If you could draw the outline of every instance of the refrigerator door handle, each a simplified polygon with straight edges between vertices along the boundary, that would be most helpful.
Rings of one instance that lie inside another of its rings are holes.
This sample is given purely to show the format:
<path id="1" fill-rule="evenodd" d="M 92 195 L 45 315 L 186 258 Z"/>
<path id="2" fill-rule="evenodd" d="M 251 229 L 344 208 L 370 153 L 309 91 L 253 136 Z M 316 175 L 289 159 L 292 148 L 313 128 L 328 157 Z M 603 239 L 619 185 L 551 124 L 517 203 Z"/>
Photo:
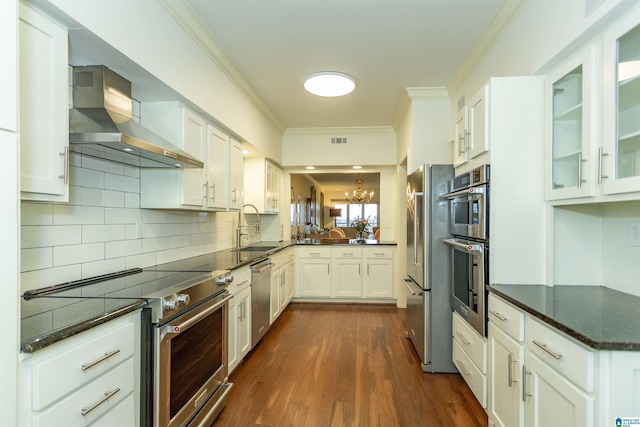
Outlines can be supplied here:
<path id="1" fill-rule="evenodd" d="M 413 205 L 414 212 L 414 217 L 413 228 L 414 226 L 413 235 L 413 251 L 414 265 L 423 265 L 418 259 L 418 240 L 419 238 L 418 233 L 420 229 L 420 216 L 418 212 L 418 207 L 421 206 L 421 202 L 418 204 L 418 198 L 422 199 L 424 192 L 414 192 L 414 207 Z"/>
<path id="2" fill-rule="evenodd" d="M 419 288 L 410 278 L 404 278 L 406 279 L 402 279 L 405 285 L 413 297 L 414 296 L 422 296 L 424 292 L 423 289 Z"/>

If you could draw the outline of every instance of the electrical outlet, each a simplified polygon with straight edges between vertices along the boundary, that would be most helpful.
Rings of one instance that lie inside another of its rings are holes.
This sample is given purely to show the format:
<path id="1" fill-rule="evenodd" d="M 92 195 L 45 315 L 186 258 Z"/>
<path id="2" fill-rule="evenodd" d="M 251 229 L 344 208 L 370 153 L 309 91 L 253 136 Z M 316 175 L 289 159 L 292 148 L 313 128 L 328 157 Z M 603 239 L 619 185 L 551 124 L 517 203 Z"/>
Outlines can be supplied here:
<path id="1" fill-rule="evenodd" d="M 629 246 L 640 247 L 640 222 L 629 222 L 628 224 Z"/>

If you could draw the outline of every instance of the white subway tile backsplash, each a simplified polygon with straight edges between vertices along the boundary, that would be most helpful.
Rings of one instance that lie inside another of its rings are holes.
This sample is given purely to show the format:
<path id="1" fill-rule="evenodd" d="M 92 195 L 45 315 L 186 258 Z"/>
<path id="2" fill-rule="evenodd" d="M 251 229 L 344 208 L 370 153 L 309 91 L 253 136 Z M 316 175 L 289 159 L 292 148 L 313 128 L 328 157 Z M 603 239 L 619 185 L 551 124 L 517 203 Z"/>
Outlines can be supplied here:
<path id="1" fill-rule="evenodd" d="M 53 225 L 53 205 L 49 204 L 28 203 L 24 202 L 21 205 L 21 225 L 25 226 L 36 225 Z"/>
<path id="2" fill-rule="evenodd" d="M 104 208 L 100 207 L 91 207 L 58 204 L 53 205 L 54 225 L 73 225 L 96 224 L 104 224 Z"/>
<path id="3" fill-rule="evenodd" d="M 144 253 L 152 252 L 156 252 L 171 249 L 170 242 L 170 237 L 163 237 L 161 238 L 147 238 L 143 239 L 143 243 L 142 245 Z"/>
<path id="4" fill-rule="evenodd" d="M 170 245 L 172 248 L 189 247 L 191 242 L 191 236 L 189 235 L 181 235 L 179 236 L 174 236 L 170 237 Z"/>
<path id="5" fill-rule="evenodd" d="M 138 254 L 142 253 L 142 240 L 128 240 L 113 242 L 105 242 L 106 250 L 106 259 L 113 258 L 124 257 Z"/>
<path id="6" fill-rule="evenodd" d="M 105 189 L 116 190 L 133 193 L 140 193 L 140 180 L 137 178 L 114 174 L 109 174 L 105 174 Z"/>
<path id="7" fill-rule="evenodd" d="M 82 243 L 92 243 L 114 241 L 125 240 L 125 225 L 84 225 L 82 228 Z"/>
<path id="8" fill-rule="evenodd" d="M 53 268 L 49 268 L 42 270 L 26 271 L 21 274 L 20 279 L 22 292 L 29 290 L 37 289 L 63 283 L 81 278 L 82 270 L 80 264 L 71 265 Z"/>
<path id="9" fill-rule="evenodd" d="M 96 171 L 105 172 L 111 174 L 116 174 L 123 175 L 125 171 L 125 165 L 113 162 L 105 161 L 87 156 L 82 156 L 82 168 Z"/>
<path id="10" fill-rule="evenodd" d="M 126 269 L 137 268 L 144 268 L 153 266 L 158 264 L 156 252 L 150 252 L 137 255 L 127 256 L 126 259 Z"/>
<path id="11" fill-rule="evenodd" d="M 53 265 L 57 267 L 65 265 L 76 264 L 100 260 L 105 258 L 104 242 L 99 243 L 85 244 L 53 247 Z"/>
<path id="12" fill-rule="evenodd" d="M 121 271 L 126 269 L 126 265 L 125 258 L 121 257 L 122 258 L 117 258 L 84 263 L 82 265 L 82 278 L 89 278 L 115 272 Z M 84 293 L 83 291 L 83 296 L 88 296 Z"/>
<path id="13" fill-rule="evenodd" d="M 22 271 L 45 269 L 53 267 L 53 247 L 46 247 L 44 248 L 22 249 L 21 252 L 21 267 Z"/>
<path id="14" fill-rule="evenodd" d="M 144 224 L 170 223 L 171 212 L 166 211 L 145 209 L 142 209 L 141 212 Z"/>
<path id="15" fill-rule="evenodd" d="M 124 193 L 124 207 L 127 208 L 132 208 L 139 209 L 140 207 L 140 197 L 138 193 Z"/>
<path id="16" fill-rule="evenodd" d="M 23 226 L 21 229 L 21 244 L 23 249 L 30 248 L 53 246 L 76 244 L 81 243 L 81 226 Z"/>
<path id="17" fill-rule="evenodd" d="M 136 209 L 116 208 L 105 208 L 105 213 L 104 224 L 134 224 L 140 221 L 140 210 Z"/>
<path id="18" fill-rule="evenodd" d="M 70 185 L 81 187 L 100 188 L 104 188 L 105 174 L 102 172 L 94 170 L 81 168 L 82 167 L 70 167 Z"/>

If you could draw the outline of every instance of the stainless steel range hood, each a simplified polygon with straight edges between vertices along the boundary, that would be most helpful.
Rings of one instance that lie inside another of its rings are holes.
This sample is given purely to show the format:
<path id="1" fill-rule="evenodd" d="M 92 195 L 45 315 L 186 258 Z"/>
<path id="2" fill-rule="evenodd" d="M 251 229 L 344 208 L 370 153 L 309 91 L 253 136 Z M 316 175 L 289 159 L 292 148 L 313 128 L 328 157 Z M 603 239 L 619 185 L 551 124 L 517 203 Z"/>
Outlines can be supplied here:
<path id="1" fill-rule="evenodd" d="M 178 148 L 159 136 L 132 120 L 131 82 L 104 66 L 93 66 L 73 67 L 73 107 L 70 112 L 69 127 L 69 136 L 70 150 L 84 155 L 143 168 L 204 168 L 203 162 Z"/>

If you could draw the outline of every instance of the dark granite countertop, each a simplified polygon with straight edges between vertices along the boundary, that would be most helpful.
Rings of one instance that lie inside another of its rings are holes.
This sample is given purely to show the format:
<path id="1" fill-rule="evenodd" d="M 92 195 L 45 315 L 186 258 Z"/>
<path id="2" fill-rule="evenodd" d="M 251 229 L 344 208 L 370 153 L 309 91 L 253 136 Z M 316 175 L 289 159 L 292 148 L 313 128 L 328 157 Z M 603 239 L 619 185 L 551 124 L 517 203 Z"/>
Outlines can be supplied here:
<path id="1" fill-rule="evenodd" d="M 261 242 L 251 245 L 269 249 L 255 251 L 247 248 L 225 250 L 141 269 L 134 269 L 117 277 L 76 286 L 70 286 L 63 284 L 32 291 L 24 294 L 21 300 L 21 352 L 31 353 L 121 316 L 145 307 L 148 303 L 146 295 L 171 285 L 210 276 L 211 272 L 217 270 L 231 270 L 255 263 L 270 255 L 293 245 L 295 242 Z M 27 296 L 32 292 L 36 294 L 43 289 L 48 291 L 45 295 Z"/>
<path id="2" fill-rule="evenodd" d="M 343 245 L 341 246 L 349 245 L 372 246 L 397 246 L 396 242 L 389 241 L 385 241 L 369 239 L 363 241 L 359 241 L 356 239 L 349 239 L 348 238 L 348 242 L 340 243 L 329 242 L 332 240 L 330 239 L 322 239 L 306 238 L 295 242 L 296 245 L 310 246 L 311 245 L 319 245 L 334 246 Z M 347 239 L 335 239 L 338 240 L 347 240 Z"/>
<path id="3" fill-rule="evenodd" d="M 588 346 L 598 350 L 640 351 L 640 297 L 624 293 L 604 287 L 590 286 L 556 286 L 550 287 L 542 285 L 490 285 L 489 291 L 520 308 L 526 312 L 560 330 Z"/>

